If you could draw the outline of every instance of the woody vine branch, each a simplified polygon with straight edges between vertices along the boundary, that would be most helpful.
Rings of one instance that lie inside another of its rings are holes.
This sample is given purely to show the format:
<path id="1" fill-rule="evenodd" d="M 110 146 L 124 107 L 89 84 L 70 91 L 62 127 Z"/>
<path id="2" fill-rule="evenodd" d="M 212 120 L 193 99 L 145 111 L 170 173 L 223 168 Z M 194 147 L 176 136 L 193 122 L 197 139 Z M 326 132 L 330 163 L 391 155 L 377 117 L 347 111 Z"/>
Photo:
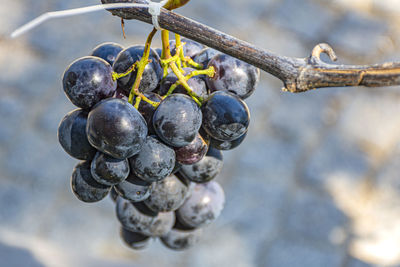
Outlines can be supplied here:
<path id="1" fill-rule="evenodd" d="M 333 50 L 329 45 L 324 43 L 316 45 L 312 51 L 310 56 L 306 58 L 298 58 L 288 57 L 276 54 L 257 47 L 249 43 L 190 19 L 166 9 L 162 9 L 159 18 L 159 25 L 163 28 L 206 45 L 227 54 L 240 59 L 261 69 L 280 79 L 284 84 L 283 90 L 296 93 L 324 87 L 334 87 L 357 86 L 378 87 L 387 86 L 400 85 L 400 62 L 389 62 L 381 64 L 365 65 L 340 65 L 325 63 L 320 58 L 321 53 L 326 53 L 332 61 L 336 60 L 336 56 Z M 118 9 L 110 10 L 112 14 L 127 20 L 135 19 L 152 24 L 152 17 L 148 12 L 147 8 L 141 7 L 136 8 Z M 116 3 L 122 1 L 114 0 L 102 0 L 102 3 Z"/>

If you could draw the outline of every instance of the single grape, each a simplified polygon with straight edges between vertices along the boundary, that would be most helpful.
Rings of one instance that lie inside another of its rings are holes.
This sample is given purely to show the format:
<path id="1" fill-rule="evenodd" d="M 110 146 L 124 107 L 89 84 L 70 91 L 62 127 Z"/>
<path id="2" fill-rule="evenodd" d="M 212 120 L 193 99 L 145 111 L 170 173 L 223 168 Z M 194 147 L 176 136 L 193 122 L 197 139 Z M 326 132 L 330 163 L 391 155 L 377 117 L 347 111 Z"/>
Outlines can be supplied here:
<path id="1" fill-rule="evenodd" d="M 208 87 L 212 91 L 222 91 L 234 93 L 242 99 L 249 97 L 254 91 L 256 87 L 259 80 L 260 74 L 260 70 L 257 68 L 247 63 L 233 57 L 229 56 L 225 54 L 218 54 L 209 61 L 208 67 L 214 66 L 215 71 L 215 75 L 212 77 L 207 77 L 206 79 Z"/>
<path id="2" fill-rule="evenodd" d="M 124 48 L 119 44 L 112 42 L 107 42 L 99 45 L 94 48 L 92 52 L 91 56 L 93 56 L 101 58 L 105 60 L 112 66 L 115 60 L 118 55 Z"/>
<path id="3" fill-rule="evenodd" d="M 115 98 L 111 98 L 102 101 L 93 108 L 89 113 L 86 130 L 90 144 L 102 152 L 118 159 L 124 159 L 133 156 L 139 152 L 145 140 L 147 133 L 147 126 L 145 121 L 141 114 L 130 104 L 124 100 Z"/>
<path id="4" fill-rule="evenodd" d="M 68 66 L 63 75 L 63 85 L 64 91 L 71 102 L 78 107 L 85 109 L 89 109 L 101 100 L 107 98 L 112 97 L 116 89 L 117 83 L 112 78 L 112 68 L 106 61 L 97 57 L 90 56 L 86 57 L 83 57 L 76 60 Z"/>
<path id="5" fill-rule="evenodd" d="M 113 186 L 118 194 L 125 199 L 135 202 L 139 202 L 144 200 L 148 198 L 149 197 L 153 187 L 151 183 L 146 182 L 140 179 L 133 174 L 131 173 L 125 181 L 123 181 L 117 185 Z"/>
<path id="6" fill-rule="evenodd" d="M 86 161 L 80 163 L 74 168 L 71 179 L 71 186 L 73 191 L 77 198 L 84 202 L 90 203 L 99 201 L 106 197 L 110 191 L 111 187 L 101 184 L 95 181 L 92 176 L 90 170 L 90 161 Z"/>
<path id="7" fill-rule="evenodd" d="M 177 216 L 182 223 L 190 227 L 201 227 L 207 225 L 216 220 L 222 211 L 224 206 L 225 198 L 223 190 L 219 184 L 213 181 L 210 182 L 196 185 L 191 195 L 180 208 L 176 212 Z"/>
<path id="8" fill-rule="evenodd" d="M 139 91 L 144 92 L 148 92 L 152 91 L 157 88 L 158 85 L 162 78 L 163 72 L 160 64 L 160 59 L 157 53 L 152 49 L 150 49 L 149 59 L 150 61 L 146 66 L 143 73 L 139 88 Z M 144 46 L 132 46 L 127 48 L 120 52 L 115 61 L 113 65 L 114 71 L 118 73 L 123 73 L 127 71 L 136 62 L 140 61 L 143 55 L 144 50 Z M 127 93 L 130 92 L 135 81 L 137 73 L 137 67 L 136 70 L 124 77 L 118 79 L 118 86 Z"/>
<path id="9" fill-rule="evenodd" d="M 160 104 L 154 114 L 153 119 L 153 126 L 158 136 L 167 144 L 174 147 L 182 147 L 192 142 L 196 136 L 200 128 L 202 120 L 202 114 L 196 102 L 188 96 L 181 94 L 172 94 L 164 99 Z"/>
<path id="10" fill-rule="evenodd" d="M 231 141 L 222 141 L 215 139 L 211 138 L 210 145 L 211 146 L 219 150 L 230 150 L 235 148 L 239 146 L 243 141 L 247 135 L 247 131 L 238 138 Z"/>
<path id="11" fill-rule="evenodd" d="M 173 171 L 175 164 L 175 154 L 174 150 L 161 142 L 154 137 L 150 136 L 146 136 L 146 140 L 141 149 L 139 153 L 129 159 L 131 169 L 135 175 L 147 182 L 152 182 L 159 181 L 163 179 L 169 175 Z"/>
<path id="12" fill-rule="evenodd" d="M 161 237 L 161 240 L 164 245 L 169 248 L 175 250 L 183 250 L 188 249 L 194 245 L 198 242 L 200 238 L 202 233 L 202 229 L 184 230 L 174 228 L 164 236 Z"/>
<path id="13" fill-rule="evenodd" d="M 141 100 L 138 110 L 142 115 L 146 121 L 148 128 L 149 134 L 155 134 L 155 131 L 153 125 L 153 116 L 156 109 L 156 108 L 143 100 Z M 156 102 L 158 103 L 162 101 L 162 100 L 161 96 L 153 92 L 146 92 L 148 93 L 144 93 L 144 96 L 151 100 L 151 101 Z"/>
<path id="14" fill-rule="evenodd" d="M 102 184 L 111 186 L 120 183 L 128 177 L 130 169 L 129 168 L 129 164 L 127 159 L 116 159 L 100 152 L 97 152 L 91 163 L 91 173 L 94 179 L 98 182 Z"/>
<path id="15" fill-rule="evenodd" d="M 193 61 L 195 61 L 197 63 L 202 64 L 203 68 L 207 68 L 209 61 L 215 56 L 219 54 L 221 54 L 222 53 L 214 49 L 208 47 L 203 49 L 193 56 Z"/>
<path id="16" fill-rule="evenodd" d="M 223 141 L 231 141 L 237 139 L 246 132 L 250 121 L 250 114 L 247 105 L 240 98 L 235 95 L 221 91 L 218 91 L 213 93 L 207 98 L 202 107 L 203 119 L 202 128 L 209 134 L 211 138 L 217 139 Z"/>
<path id="17" fill-rule="evenodd" d="M 133 232 L 128 230 L 123 227 L 121 227 L 120 231 L 120 235 L 125 244 L 129 247 L 133 249 L 138 250 L 146 248 L 149 244 L 151 239 L 150 237 L 139 233 Z"/>
<path id="18" fill-rule="evenodd" d="M 159 213 L 154 216 L 149 215 L 144 213 L 135 206 L 140 203 L 133 203 L 128 200 L 123 199 L 122 197 L 118 197 L 117 200 L 116 209 L 117 217 L 123 227 L 131 231 L 140 233 L 144 235 L 151 236 L 163 236 L 167 234 L 172 228 L 175 222 L 175 216 L 173 212 Z"/>
<path id="19" fill-rule="evenodd" d="M 62 120 L 58 128 L 58 138 L 59 142 L 63 148 L 68 154 L 77 159 L 84 160 L 91 160 L 96 153 L 96 149 L 90 145 L 87 138 L 86 131 L 86 126 L 88 113 L 81 109 L 77 109 L 68 113 Z"/>
<path id="20" fill-rule="evenodd" d="M 189 39 L 185 38 L 181 38 L 181 42 L 184 43 L 183 48 L 184 55 L 187 57 L 192 57 L 203 49 L 204 47 L 203 45 L 199 43 Z M 176 42 L 175 40 L 171 40 L 170 43 L 171 54 L 172 56 L 175 55 L 176 51 Z"/>
<path id="21" fill-rule="evenodd" d="M 187 185 L 185 184 L 179 179 L 175 175 L 171 175 L 160 181 L 155 183 L 152 191 L 148 199 L 143 202 L 152 210 L 156 212 L 164 212 L 173 211 L 179 208 L 183 203 L 186 197 L 188 189 Z"/>
<path id="22" fill-rule="evenodd" d="M 179 172 L 182 176 L 193 182 L 198 183 L 203 183 L 208 182 L 213 179 L 218 175 L 221 170 L 223 166 L 223 157 L 222 152 L 212 147 L 210 147 L 205 157 L 198 162 L 192 165 L 182 165 L 182 166 Z"/>
<path id="23" fill-rule="evenodd" d="M 188 165 L 196 163 L 200 161 L 206 154 L 208 150 L 208 147 L 209 141 L 206 140 L 198 133 L 193 141 L 184 147 L 176 148 L 175 149 L 176 160 L 181 164 Z"/>
<path id="24" fill-rule="evenodd" d="M 187 81 L 188 84 L 194 93 L 198 96 L 205 98 L 208 96 L 208 93 L 205 81 L 199 76 L 194 76 Z M 174 73 L 170 72 L 161 82 L 159 90 L 160 95 L 165 95 L 173 84 L 178 81 L 178 79 Z M 188 95 L 187 91 L 185 89 L 182 85 L 178 85 L 173 92 L 174 93 L 179 93 Z M 196 69 L 188 68 L 184 68 L 183 70 L 185 71 L 184 75 L 187 75 Z"/>

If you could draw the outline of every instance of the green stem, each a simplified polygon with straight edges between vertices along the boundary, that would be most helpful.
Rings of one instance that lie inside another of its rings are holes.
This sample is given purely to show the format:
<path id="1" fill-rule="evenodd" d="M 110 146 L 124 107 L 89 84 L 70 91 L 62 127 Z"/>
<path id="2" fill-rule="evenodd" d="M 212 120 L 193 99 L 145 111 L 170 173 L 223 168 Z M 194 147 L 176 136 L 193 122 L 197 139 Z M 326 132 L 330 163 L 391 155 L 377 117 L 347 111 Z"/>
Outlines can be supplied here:
<path id="1" fill-rule="evenodd" d="M 199 106 L 201 106 L 203 99 L 199 96 L 193 92 L 189 85 L 187 83 L 185 76 L 180 72 L 178 68 L 174 62 L 173 62 L 169 64 L 169 65 L 171 69 L 177 77 L 180 83 L 191 97 L 192 97 Z"/>
<path id="2" fill-rule="evenodd" d="M 184 60 L 184 62 L 188 63 L 190 65 L 195 68 L 199 70 L 202 70 L 204 66 L 203 65 L 198 63 L 194 61 L 189 57 L 185 57 Z"/>
<path id="3" fill-rule="evenodd" d="M 176 54 L 178 57 L 177 61 L 176 62 L 178 67 L 182 72 L 182 59 L 184 56 L 183 49 L 183 45 L 181 41 L 181 38 L 179 34 L 175 34 L 176 50 Z M 187 67 L 184 61 L 183 62 L 183 67 Z"/>
<path id="4" fill-rule="evenodd" d="M 175 62 L 176 61 L 171 61 L 165 66 L 164 67 L 164 78 L 168 73 L 168 67 L 172 70 L 177 77 L 180 84 L 184 87 L 187 92 L 194 100 L 199 106 L 201 106 L 203 99 L 195 94 L 187 83 L 185 77 L 181 72 Z M 169 43 L 169 32 L 166 30 L 162 30 L 161 34 L 162 38 L 162 44 L 163 50 L 162 54 L 164 58 L 162 59 L 166 60 L 170 59 L 172 57 L 171 54 Z"/>
<path id="5" fill-rule="evenodd" d="M 162 49 L 162 55 L 161 59 L 163 60 L 167 60 L 171 58 L 171 54 L 169 42 L 169 31 L 165 30 L 163 30 L 161 31 Z M 162 64 L 163 70 L 163 77 L 166 77 L 168 74 L 168 64 Z M 162 60 L 161 62 L 163 62 Z"/>
<path id="6" fill-rule="evenodd" d="M 179 58 L 178 55 L 174 55 L 174 56 L 167 59 L 162 59 L 162 63 L 163 65 L 167 65 L 172 62 L 176 62 Z"/>
<path id="7" fill-rule="evenodd" d="M 195 68 L 200 70 L 204 68 L 203 67 L 202 64 L 199 64 L 195 62 L 189 57 L 185 56 L 184 53 L 183 46 L 187 43 L 182 43 L 181 38 L 182 37 L 178 34 L 175 34 L 176 46 L 176 54 L 179 54 L 179 60 L 177 60 L 178 69 L 179 67 L 182 71 L 182 66 L 185 67 L 189 67 L 189 65 Z M 178 53 L 178 48 L 182 48 L 179 51 Z"/>
<path id="8" fill-rule="evenodd" d="M 118 79 L 122 78 L 128 75 L 134 71 L 138 62 L 135 62 L 126 72 L 122 73 L 117 73 L 113 71 L 112 74 L 112 78 L 115 82 Z"/>
<path id="9" fill-rule="evenodd" d="M 195 76 L 202 75 L 206 75 L 210 77 L 213 77 L 215 74 L 215 70 L 213 66 L 211 66 L 207 69 L 201 70 L 196 70 L 192 71 L 186 76 L 187 80 Z"/>
<path id="10" fill-rule="evenodd" d="M 134 107 L 137 109 L 139 109 L 139 106 L 141 101 L 141 97 L 139 96 L 138 96 L 135 101 L 135 103 Z"/>
<path id="11" fill-rule="evenodd" d="M 144 101 L 149 102 L 145 99 L 149 100 L 145 97 L 143 97 L 143 94 L 139 92 L 139 87 L 143 74 L 145 68 L 149 61 L 148 58 L 149 58 L 151 43 L 154 36 L 157 31 L 154 27 L 152 31 L 149 35 L 146 41 L 143 55 L 141 59 L 137 64 L 137 68 L 138 67 L 135 81 L 130 92 L 128 102 L 132 104 L 133 104 L 133 100 L 135 95 L 140 96 L 142 97 Z"/>
<path id="12" fill-rule="evenodd" d="M 214 67 L 211 66 L 211 67 L 205 70 L 196 70 L 189 73 L 188 75 L 184 76 L 186 81 L 195 76 L 202 75 L 206 75 L 210 77 L 213 77 L 215 73 Z M 181 81 L 179 80 L 173 84 L 165 95 L 164 98 L 168 96 L 173 93 L 177 86 L 181 85 Z"/>
<path id="13" fill-rule="evenodd" d="M 180 85 L 180 81 L 179 80 L 172 85 L 171 86 L 168 91 L 163 97 L 164 98 L 165 98 L 173 93 L 176 88 L 176 87 Z"/>

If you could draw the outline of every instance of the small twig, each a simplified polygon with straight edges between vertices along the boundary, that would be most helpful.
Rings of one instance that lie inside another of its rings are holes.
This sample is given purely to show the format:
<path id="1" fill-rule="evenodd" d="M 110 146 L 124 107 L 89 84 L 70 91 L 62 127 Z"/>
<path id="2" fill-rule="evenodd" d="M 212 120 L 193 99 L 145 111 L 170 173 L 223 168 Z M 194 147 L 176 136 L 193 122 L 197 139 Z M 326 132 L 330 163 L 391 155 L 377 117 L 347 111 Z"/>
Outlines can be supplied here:
<path id="1" fill-rule="evenodd" d="M 125 28 L 125 23 L 123 18 L 121 18 L 121 27 L 124 39 L 126 39 Z"/>
<path id="2" fill-rule="evenodd" d="M 320 60 L 320 53 L 327 53 L 333 61 L 337 58 L 332 48 L 326 44 L 319 44 L 313 50 L 310 57 L 306 58 L 293 58 L 278 55 L 256 47 L 251 44 L 221 32 L 202 24 L 170 11 L 163 9 L 159 17 L 159 24 L 163 28 L 201 43 L 227 54 L 240 59 L 261 69 L 273 75 L 283 81 L 285 87 L 284 90 L 292 92 L 302 92 L 323 87 L 364 86 L 375 87 L 396 85 L 400 85 L 400 62 L 393 62 L 381 64 L 369 65 L 335 65 L 326 63 Z M 110 11 L 115 15 L 125 19 L 135 19 L 151 24 L 151 17 L 146 8 L 136 7 L 138 8 L 115 9 Z M 121 2 L 118 0 L 102 0 L 103 3 L 116 3 Z"/>

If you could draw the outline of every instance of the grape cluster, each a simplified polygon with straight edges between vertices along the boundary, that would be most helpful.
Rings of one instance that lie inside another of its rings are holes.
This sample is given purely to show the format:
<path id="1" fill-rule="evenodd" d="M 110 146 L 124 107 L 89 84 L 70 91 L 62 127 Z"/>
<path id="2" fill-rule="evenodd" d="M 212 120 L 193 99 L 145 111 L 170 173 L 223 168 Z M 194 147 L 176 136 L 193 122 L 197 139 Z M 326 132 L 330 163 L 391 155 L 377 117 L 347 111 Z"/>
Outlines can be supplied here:
<path id="1" fill-rule="evenodd" d="M 160 49 L 150 50 L 149 61 L 142 73 L 131 67 L 140 60 L 146 48 L 139 45 L 125 48 L 115 43 L 105 43 L 96 47 L 90 55 L 75 60 L 66 69 L 62 80 L 64 92 L 71 102 L 78 107 L 63 118 L 58 129 L 59 143 L 68 154 L 81 161 L 73 170 L 71 181 L 72 190 L 79 200 L 90 203 L 100 201 L 109 194 L 116 203 L 116 215 L 121 224 L 121 236 L 126 244 L 135 249 L 145 248 L 151 238 L 158 237 L 168 247 L 175 250 L 187 249 L 198 240 L 203 227 L 216 220 L 223 208 L 225 199 L 221 186 L 213 180 L 222 169 L 223 159 L 221 151 L 235 148 L 244 140 L 249 124 L 250 117 L 248 108 L 243 100 L 252 94 L 259 79 L 259 70 L 253 66 L 187 39 L 181 39 L 185 44 L 182 52 L 189 56 L 195 66 L 212 67 L 215 71 L 213 75 L 193 75 L 186 80 L 193 94 L 180 85 L 175 74 L 164 72 Z M 139 90 L 147 100 L 127 102 L 137 76 L 142 74 Z M 185 75 L 195 73 L 193 68 L 187 66 L 180 71 Z M 177 51 L 174 40 L 170 44 L 173 56 Z"/>

